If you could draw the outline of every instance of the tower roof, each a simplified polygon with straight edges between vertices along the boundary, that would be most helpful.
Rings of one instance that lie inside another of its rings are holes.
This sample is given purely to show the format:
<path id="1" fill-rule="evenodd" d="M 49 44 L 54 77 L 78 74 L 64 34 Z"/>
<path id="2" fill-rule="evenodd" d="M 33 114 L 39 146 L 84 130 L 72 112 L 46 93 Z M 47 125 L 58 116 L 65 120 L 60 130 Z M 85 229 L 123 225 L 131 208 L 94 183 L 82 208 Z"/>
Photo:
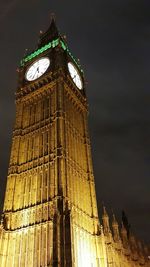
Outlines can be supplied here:
<path id="1" fill-rule="evenodd" d="M 40 35 L 39 44 L 39 46 L 42 46 L 53 40 L 58 38 L 60 35 L 60 34 L 57 28 L 55 21 L 56 20 L 52 17 L 50 25 L 48 29 L 46 30 L 48 31 L 46 31 Z"/>

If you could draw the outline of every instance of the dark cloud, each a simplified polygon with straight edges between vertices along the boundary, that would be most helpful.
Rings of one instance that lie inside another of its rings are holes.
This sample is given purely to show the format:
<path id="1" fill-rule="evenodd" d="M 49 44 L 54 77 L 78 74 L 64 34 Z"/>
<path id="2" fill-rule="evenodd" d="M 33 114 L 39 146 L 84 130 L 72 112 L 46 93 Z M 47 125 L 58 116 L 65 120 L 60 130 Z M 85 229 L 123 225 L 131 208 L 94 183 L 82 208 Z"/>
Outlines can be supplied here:
<path id="1" fill-rule="evenodd" d="M 39 30 L 48 28 L 50 17 L 50 12 L 55 12 L 60 31 L 67 35 L 68 45 L 75 56 L 79 58 L 85 71 L 85 76 L 88 81 L 87 90 L 90 112 L 90 129 L 92 140 L 92 150 L 98 202 L 100 207 L 103 201 L 117 213 L 118 219 L 122 209 L 125 209 L 135 233 L 141 238 L 149 242 L 150 202 L 150 179 L 150 110 L 149 106 L 150 96 L 149 86 L 150 82 L 150 54 L 149 50 L 150 44 L 150 19 L 149 14 L 150 2 L 138 0 L 113 0 L 92 1 L 87 0 L 72 2 L 68 0 L 52 2 L 46 1 L 2 1 L 0 18 L 2 22 L 0 31 L 1 37 L 0 49 L 2 66 L 1 70 L 0 111 L 0 145 L 1 149 L 0 158 L 0 172 L 2 184 L 4 184 L 7 172 L 11 139 L 11 129 L 13 125 L 15 112 L 14 101 L 14 94 L 16 86 L 16 68 L 26 48 L 32 49 L 36 46 Z M 4 186 L 1 186 L 0 193 L 3 197 Z"/>

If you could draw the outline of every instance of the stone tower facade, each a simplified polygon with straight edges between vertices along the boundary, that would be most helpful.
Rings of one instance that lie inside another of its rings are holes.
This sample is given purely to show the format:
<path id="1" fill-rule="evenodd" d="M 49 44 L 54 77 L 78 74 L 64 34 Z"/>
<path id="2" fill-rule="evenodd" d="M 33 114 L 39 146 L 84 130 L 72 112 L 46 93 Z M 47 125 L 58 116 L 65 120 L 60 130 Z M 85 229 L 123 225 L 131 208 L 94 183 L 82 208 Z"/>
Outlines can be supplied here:
<path id="1" fill-rule="evenodd" d="M 102 228 L 99 221 L 97 209 L 90 143 L 87 123 L 88 111 L 83 72 L 79 64 L 72 55 L 68 48 L 64 39 L 59 33 L 53 19 L 49 29 L 40 36 L 38 47 L 31 53 L 23 58 L 19 70 L 18 88 L 16 94 L 16 118 L 13 137 L 3 212 L 0 229 L 0 267 L 76 267 L 137 266 L 149 266 L 142 251 L 139 263 L 138 252 L 134 254 L 137 260 L 132 259 L 132 253 L 129 249 L 125 229 L 122 230 L 123 239 L 121 239 L 115 216 L 113 220 L 113 236 L 109 226 L 109 220 L 106 210 L 104 211 Z M 135 248 L 134 240 L 132 239 L 133 248 Z"/>

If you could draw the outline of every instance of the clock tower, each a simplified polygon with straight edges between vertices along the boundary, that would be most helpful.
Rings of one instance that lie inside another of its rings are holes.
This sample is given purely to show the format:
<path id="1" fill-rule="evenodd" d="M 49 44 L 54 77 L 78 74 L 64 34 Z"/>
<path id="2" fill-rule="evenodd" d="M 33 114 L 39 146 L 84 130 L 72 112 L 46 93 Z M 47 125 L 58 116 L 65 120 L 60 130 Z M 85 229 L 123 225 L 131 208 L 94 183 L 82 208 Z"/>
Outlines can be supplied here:
<path id="1" fill-rule="evenodd" d="M 41 35 L 36 49 L 22 59 L 18 72 L 19 76 L 16 94 L 16 119 L 13 134 L 11 153 L 2 219 L 0 231 L 0 267 L 7 267 L 75 267 L 92 267 L 105 266 L 105 252 L 99 242 L 100 230 L 97 209 L 92 163 L 90 142 L 87 123 L 88 111 L 83 70 L 78 62 L 71 53 L 64 39 L 60 34 L 52 18 L 50 28 Z"/>
<path id="2" fill-rule="evenodd" d="M 7 181 L 2 219 L 0 225 L 0 267 L 120 267 L 150 267 L 148 255 L 150 251 L 129 232 L 124 220 L 120 229 L 114 213 L 111 227 L 105 206 L 102 217 L 103 226 L 100 226 L 97 209 L 94 178 L 93 173 L 90 142 L 88 130 L 88 108 L 86 96 L 84 74 L 79 62 L 74 58 L 67 45 L 65 39 L 61 36 L 52 18 L 50 28 L 41 35 L 36 49 L 22 59 L 18 71 L 18 84 L 16 94 L 16 118 L 13 132 L 11 153 Z"/>

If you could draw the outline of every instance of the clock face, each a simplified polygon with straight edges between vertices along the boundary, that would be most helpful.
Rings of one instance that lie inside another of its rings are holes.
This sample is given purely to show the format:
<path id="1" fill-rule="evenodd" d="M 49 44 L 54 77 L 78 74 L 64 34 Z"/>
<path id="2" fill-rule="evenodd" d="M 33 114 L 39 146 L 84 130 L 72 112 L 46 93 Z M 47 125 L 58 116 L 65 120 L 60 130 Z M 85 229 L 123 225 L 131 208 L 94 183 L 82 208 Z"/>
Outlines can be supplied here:
<path id="1" fill-rule="evenodd" d="M 44 74 L 48 68 L 50 64 L 50 59 L 46 57 L 42 57 L 44 58 L 41 58 L 34 62 L 27 70 L 25 76 L 26 80 L 31 81 L 35 80 Z"/>
<path id="2" fill-rule="evenodd" d="M 78 88 L 79 89 L 81 90 L 83 87 L 83 85 L 82 80 L 76 67 L 70 62 L 68 64 L 68 69 L 71 77 L 73 81 Z"/>

